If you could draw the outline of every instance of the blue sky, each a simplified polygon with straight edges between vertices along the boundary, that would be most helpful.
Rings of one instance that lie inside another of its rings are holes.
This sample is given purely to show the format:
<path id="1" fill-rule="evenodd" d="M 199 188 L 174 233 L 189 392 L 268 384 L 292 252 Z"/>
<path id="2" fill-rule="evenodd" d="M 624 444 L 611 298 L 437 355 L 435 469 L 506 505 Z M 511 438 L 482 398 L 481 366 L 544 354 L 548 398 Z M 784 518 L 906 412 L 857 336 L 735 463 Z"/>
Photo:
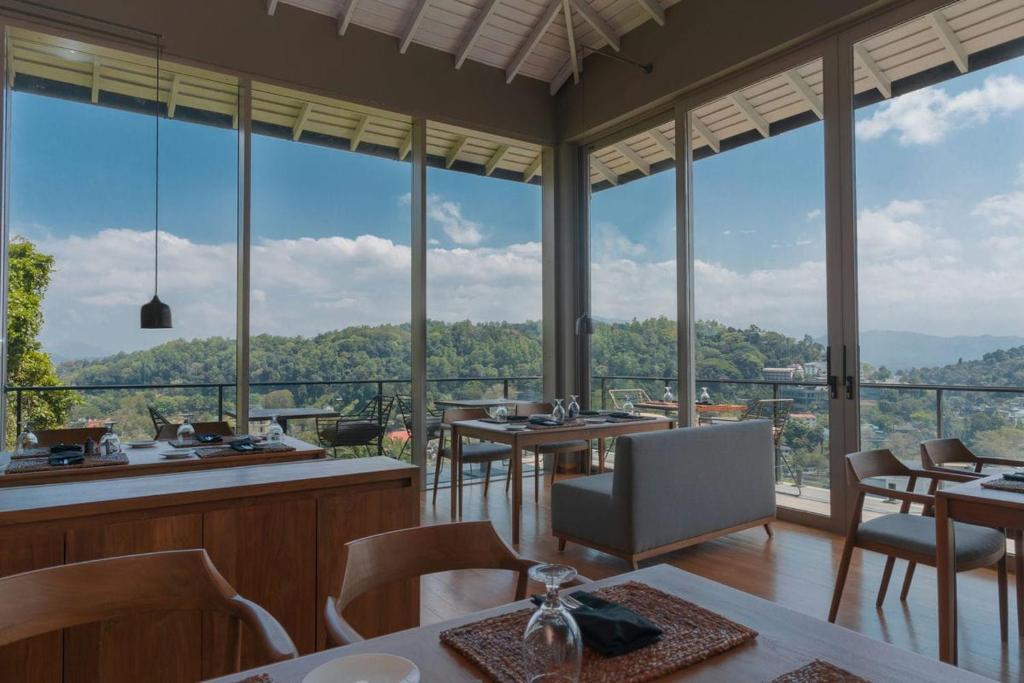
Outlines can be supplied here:
<path id="1" fill-rule="evenodd" d="M 45 309 L 44 345 L 62 357 L 144 348 L 171 338 L 233 333 L 237 139 L 234 131 L 165 120 L 161 123 L 162 296 L 175 306 L 176 328 L 168 333 L 137 330 L 137 306 L 150 296 L 153 207 L 153 119 L 110 109 L 18 93 L 13 96 L 11 227 L 57 257 L 58 267 Z M 862 329 L 908 329 L 941 334 L 1023 334 L 1020 273 L 1024 265 L 1024 60 L 1017 60 L 858 111 L 857 161 Z M 408 319 L 409 164 L 257 135 L 253 152 L 253 331 L 307 335 L 352 324 L 403 322 Z M 824 323 L 824 209 L 823 124 L 817 124 L 699 161 L 694 171 L 698 314 L 743 327 L 752 323 L 793 334 L 822 334 Z M 431 252 L 428 259 L 430 316 L 438 319 L 519 320 L 540 316 L 540 188 L 433 168 L 428 174 Z M 592 209 L 594 315 L 621 319 L 675 314 L 674 173 L 670 171 L 595 194 Z M 83 338 L 77 331 L 101 319 L 113 333 L 104 340 Z"/>

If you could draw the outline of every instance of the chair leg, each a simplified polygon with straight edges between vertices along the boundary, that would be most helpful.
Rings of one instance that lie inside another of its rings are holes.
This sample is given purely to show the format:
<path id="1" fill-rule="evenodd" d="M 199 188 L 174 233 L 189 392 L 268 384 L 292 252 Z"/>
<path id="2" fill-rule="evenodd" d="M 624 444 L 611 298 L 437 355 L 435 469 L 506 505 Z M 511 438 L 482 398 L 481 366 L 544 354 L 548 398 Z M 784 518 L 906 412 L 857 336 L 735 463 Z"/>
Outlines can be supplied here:
<path id="1" fill-rule="evenodd" d="M 833 596 L 828 618 L 829 623 L 834 623 L 836 618 L 848 572 L 854 548 L 854 544 L 852 539 L 848 538 L 845 543 L 836 580 Z"/>
<path id="2" fill-rule="evenodd" d="M 1013 536 L 1015 551 L 1015 572 L 1018 637 L 1024 637 L 1024 546 L 1024 532 L 1018 530 L 1013 532 Z"/>
<path id="3" fill-rule="evenodd" d="M 566 546 L 567 542 L 565 538 L 559 538 L 558 541 L 558 550 L 560 551 L 564 551 Z"/>
<path id="4" fill-rule="evenodd" d="M 438 489 L 440 475 L 442 470 L 443 458 L 439 451 L 436 456 L 433 489 L 433 505 L 436 506 Z"/>
<path id="5" fill-rule="evenodd" d="M 506 478 L 505 483 L 505 491 L 506 495 L 509 493 L 511 481 L 512 462 L 510 458 L 508 465 L 508 469 Z"/>
<path id="6" fill-rule="evenodd" d="M 916 566 L 916 562 L 910 562 L 909 561 L 900 596 L 901 602 L 906 602 L 913 578 Z"/>
<path id="7" fill-rule="evenodd" d="M 774 539 L 774 532 L 772 527 L 770 523 L 765 523 L 763 526 L 766 532 L 769 539 Z"/>
<path id="8" fill-rule="evenodd" d="M 539 502 L 540 476 L 540 467 L 539 450 L 534 447 L 534 477 L 535 501 Z"/>
<path id="9" fill-rule="evenodd" d="M 1008 631 L 1007 564 L 1007 559 L 1005 553 L 997 565 L 997 573 L 999 606 L 1000 628 L 1000 634 L 1002 642 L 1007 642 L 1008 638 Z"/>
<path id="10" fill-rule="evenodd" d="M 486 496 L 488 492 L 489 485 L 491 472 L 491 461 L 487 461 L 485 467 L 485 482 L 483 490 L 483 495 Z"/>
<path id="11" fill-rule="evenodd" d="M 550 483 L 552 485 L 554 484 L 559 465 L 560 454 L 557 450 L 552 453 L 552 470 L 551 474 Z"/>
<path id="12" fill-rule="evenodd" d="M 896 559 L 893 555 L 887 558 L 876 600 L 876 608 L 881 608 L 884 602 Z"/>

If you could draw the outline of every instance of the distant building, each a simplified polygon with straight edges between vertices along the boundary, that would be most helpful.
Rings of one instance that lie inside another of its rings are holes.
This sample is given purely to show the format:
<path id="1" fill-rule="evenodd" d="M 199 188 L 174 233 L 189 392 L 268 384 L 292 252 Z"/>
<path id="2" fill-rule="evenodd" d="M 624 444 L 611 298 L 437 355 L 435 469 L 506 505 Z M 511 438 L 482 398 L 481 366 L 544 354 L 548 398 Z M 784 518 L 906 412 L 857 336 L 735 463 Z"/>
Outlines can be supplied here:
<path id="1" fill-rule="evenodd" d="M 805 379 L 817 378 L 825 376 L 827 373 L 827 363 L 824 361 L 811 361 L 803 364 L 804 374 Z"/>
<path id="2" fill-rule="evenodd" d="M 762 371 L 763 378 L 767 381 L 775 382 L 776 381 L 791 381 L 793 380 L 796 369 L 792 367 L 788 367 L 786 368 L 763 368 Z"/>

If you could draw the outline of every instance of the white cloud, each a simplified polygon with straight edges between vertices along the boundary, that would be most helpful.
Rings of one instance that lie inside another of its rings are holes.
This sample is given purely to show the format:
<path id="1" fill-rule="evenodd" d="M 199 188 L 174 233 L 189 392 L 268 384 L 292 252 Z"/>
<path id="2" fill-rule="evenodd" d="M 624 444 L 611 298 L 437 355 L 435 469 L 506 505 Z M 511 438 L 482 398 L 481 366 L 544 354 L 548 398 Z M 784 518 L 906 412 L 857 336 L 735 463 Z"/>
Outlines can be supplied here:
<path id="1" fill-rule="evenodd" d="M 896 134 L 901 145 L 932 144 L 942 141 L 951 131 L 987 122 L 992 116 L 1003 115 L 1024 109 L 1024 81 L 1014 75 L 987 77 L 981 86 L 950 96 L 944 88 L 935 86 L 921 89 L 882 103 L 872 115 L 856 122 L 856 133 L 859 139 L 872 140 L 880 138 L 892 132 Z"/>
<path id="2" fill-rule="evenodd" d="M 884 207 L 874 209 L 870 208 L 861 210 L 858 217 L 858 253 L 864 258 L 876 260 L 886 258 L 909 257 L 926 254 L 937 256 L 947 256 L 956 253 L 956 244 L 939 229 L 924 223 L 921 219 L 927 210 L 923 202 L 894 200 Z"/>
<path id="3" fill-rule="evenodd" d="M 823 215 L 823 211 L 820 209 L 814 209 L 806 213 L 806 220 L 811 221 L 821 218 Z"/>
<path id="4" fill-rule="evenodd" d="M 429 219 L 439 225 L 445 234 L 456 244 L 475 245 L 480 243 L 484 237 L 480 224 L 463 217 L 461 205 L 457 202 L 449 201 L 438 195 L 429 195 L 427 210 Z"/>
<path id="5" fill-rule="evenodd" d="M 591 233 L 591 250 L 595 261 L 602 261 L 620 258 L 636 258 L 644 256 L 647 252 L 647 246 L 631 240 L 614 224 L 607 222 L 598 222 L 593 225 Z"/>

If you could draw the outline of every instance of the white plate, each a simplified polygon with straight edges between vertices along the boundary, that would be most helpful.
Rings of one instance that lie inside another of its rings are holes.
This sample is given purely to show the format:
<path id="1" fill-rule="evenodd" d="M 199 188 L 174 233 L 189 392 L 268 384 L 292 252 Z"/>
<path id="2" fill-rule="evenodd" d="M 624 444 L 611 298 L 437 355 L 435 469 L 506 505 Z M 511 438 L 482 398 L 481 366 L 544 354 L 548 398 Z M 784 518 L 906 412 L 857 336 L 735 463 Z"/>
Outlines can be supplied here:
<path id="1" fill-rule="evenodd" d="M 158 443 L 154 440 L 140 440 L 138 441 L 134 441 L 128 442 L 128 446 L 132 448 L 146 448 L 155 447 Z"/>
<path id="2" fill-rule="evenodd" d="M 194 450 L 184 449 L 176 449 L 172 451 L 163 452 L 162 455 L 165 459 L 173 460 L 190 458 L 196 455 Z"/>
<path id="3" fill-rule="evenodd" d="M 332 660 L 314 669 L 303 678 L 302 683 L 420 683 L 420 671 L 413 662 L 402 657 L 386 654 L 356 654 Z"/>
<path id="4" fill-rule="evenodd" d="M 506 431 L 510 431 L 515 432 L 524 431 L 527 429 L 527 425 L 523 424 L 510 424 L 506 426 Z"/>

